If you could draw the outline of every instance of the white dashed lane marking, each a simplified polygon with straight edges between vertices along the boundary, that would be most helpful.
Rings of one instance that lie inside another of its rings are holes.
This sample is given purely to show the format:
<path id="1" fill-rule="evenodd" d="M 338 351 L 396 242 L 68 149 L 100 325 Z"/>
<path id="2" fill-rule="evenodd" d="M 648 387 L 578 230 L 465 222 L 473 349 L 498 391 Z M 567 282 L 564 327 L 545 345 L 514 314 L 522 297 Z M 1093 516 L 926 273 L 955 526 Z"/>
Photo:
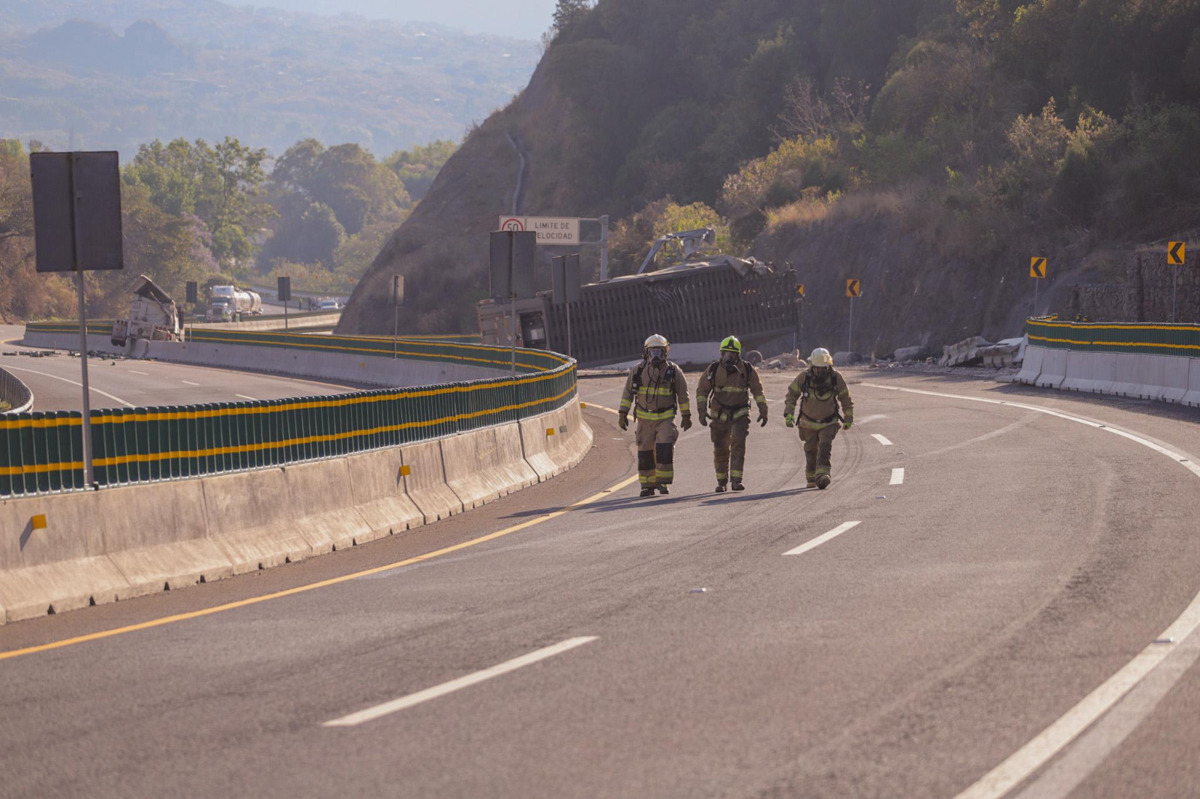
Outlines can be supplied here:
<path id="1" fill-rule="evenodd" d="M 872 437 L 876 439 L 881 445 L 886 446 L 893 446 L 892 442 L 881 434 L 872 434 Z"/>
<path id="2" fill-rule="evenodd" d="M 844 523 L 820 536 L 784 553 L 785 556 L 790 555 L 797 555 L 805 553 L 831 540 L 853 528 L 861 523 L 860 521 L 850 521 Z"/>
<path id="3" fill-rule="evenodd" d="M 893 468 L 891 475 L 890 485 L 900 485 L 904 483 L 905 469 L 903 468 Z"/>
<path id="4" fill-rule="evenodd" d="M 355 726 L 474 685 L 570 650 L 597 639 L 593 636 L 573 638 L 457 679 L 324 723 L 325 727 Z"/>

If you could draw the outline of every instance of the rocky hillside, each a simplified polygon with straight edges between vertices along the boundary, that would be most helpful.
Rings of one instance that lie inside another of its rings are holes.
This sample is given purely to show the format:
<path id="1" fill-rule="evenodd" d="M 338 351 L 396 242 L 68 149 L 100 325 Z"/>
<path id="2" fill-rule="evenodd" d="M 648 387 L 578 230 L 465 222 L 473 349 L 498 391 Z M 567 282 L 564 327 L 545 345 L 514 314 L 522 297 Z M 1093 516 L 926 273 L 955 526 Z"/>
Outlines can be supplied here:
<path id="1" fill-rule="evenodd" d="M 805 344 L 845 349 L 849 311 L 844 279 L 861 279 L 864 292 L 854 305 L 854 350 L 882 355 L 899 346 L 942 344 L 976 334 L 996 338 L 1021 334 L 1023 317 L 1035 309 L 1029 257 L 1049 258 L 1049 278 L 1038 285 L 1037 313 L 1067 310 L 1078 284 L 1123 280 L 1132 255 L 1200 232 L 1200 44 L 1200 4 L 1142 4 L 1135 9 L 1114 0 L 1051 1 L 1024 8 L 1015 0 L 678 0 L 650 5 L 632 0 L 603 0 L 562 27 L 523 93 L 477 128 L 440 174 L 429 194 L 379 254 L 342 318 L 345 332 L 390 332 L 392 315 L 386 299 L 392 273 L 408 275 L 408 301 L 401 325 L 409 332 L 475 329 L 473 306 L 487 291 L 487 236 L 499 214 L 611 217 L 619 239 L 644 230 L 643 252 L 662 218 L 648 218 L 667 205 L 711 208 L 739 252 L 794 265 L 807 289 Z M 614 263 L 615 274 L 634 270 L 635 257 Z"/>

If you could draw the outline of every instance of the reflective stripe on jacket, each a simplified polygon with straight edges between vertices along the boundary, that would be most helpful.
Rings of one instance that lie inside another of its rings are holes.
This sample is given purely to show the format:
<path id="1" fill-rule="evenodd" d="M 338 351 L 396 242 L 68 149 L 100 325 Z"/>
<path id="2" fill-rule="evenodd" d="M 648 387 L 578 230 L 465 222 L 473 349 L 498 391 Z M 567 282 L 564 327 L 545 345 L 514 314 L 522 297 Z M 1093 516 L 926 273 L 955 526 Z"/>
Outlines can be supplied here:
<path id="1" fill-rule="evenodd" d="M 669 360 L 659 369 L 646 360 L 631 369 L 625 385 L 620 403 L 620 412 L 627 413 L 633 408 L 635 418 L 651 421 L 659 421 L 673 419 L 677 410 L 683 414 L 691 414 L 686 382 L 682 370 Z"/>
<path id="2" fill-rule="evenodd" d="M 738 419 L 749 414 L 749 399 L 752 392 L 756 404 L 765 411 L 766 401 L 760 377 L 754 367 L 744 361 L 739 361 L 737 368 L 731 371 L 720 360 L 706 368 L 697 385 L 697 405 L 707 406 L 709 415 L 715 419 L 726 420 Z"/>
<path id="3" fill-rule="evenodd" d="M 785 399 L 784 414 L 791 415 L 799 402 L 797 423 L 802 427 L 813 429 L 820 429 L 838 421 L 840 408 L 840 415 L 846 418 L 853 418 L 853 403 L 846 382 L 840 373 L 833 371 L 831 381 L 821 383 L 808 376 L 810 371 L 806 370 L 798 375 L 790 385 Z M 806 397 L 802 397 L 806 380 L 808 384 L 808 393 Z"/>

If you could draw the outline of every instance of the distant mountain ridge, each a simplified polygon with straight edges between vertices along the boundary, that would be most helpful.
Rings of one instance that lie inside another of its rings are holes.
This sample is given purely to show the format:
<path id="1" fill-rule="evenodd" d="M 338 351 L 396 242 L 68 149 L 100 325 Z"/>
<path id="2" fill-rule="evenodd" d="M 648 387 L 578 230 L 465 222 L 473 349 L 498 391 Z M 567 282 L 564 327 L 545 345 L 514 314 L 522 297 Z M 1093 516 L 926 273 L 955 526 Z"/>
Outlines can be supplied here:
<path id="1" fill-rule="evenodd" d="M 458 33 L 429 24 L 402 24 L 345 16 L 329 19 L 268 9 L 238 8 L 211 0 L 72 0 L 50 4 L 17 0 L 0 6 L 0 138 L 35 139 L 55 149 L 119 149 L 128 160 L 142 142 L 180 137 L 218 141 L 229 135 L 278 155 L 301 138 L 313 137 L 328 144 L 357 143 L 380 155 L 439 139 L 462 139 L 467 128 L 506 102 L 526 83 L 540 54 L 535 42 Z"/>

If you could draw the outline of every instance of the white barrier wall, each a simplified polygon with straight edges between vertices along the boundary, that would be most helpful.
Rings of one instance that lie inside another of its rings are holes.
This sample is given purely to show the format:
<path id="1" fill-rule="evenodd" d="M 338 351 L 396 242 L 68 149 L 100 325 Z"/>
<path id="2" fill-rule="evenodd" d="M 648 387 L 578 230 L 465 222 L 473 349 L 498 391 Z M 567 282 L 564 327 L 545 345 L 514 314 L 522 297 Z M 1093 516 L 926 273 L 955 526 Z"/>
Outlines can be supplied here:
<path id="1" fill-rule="evenodd" d="M 280 348 L 272 351 L 270 362 L 264 364 L 262 347 L 202 342 L 133 341 L 125 348 L 113 346 L 108 336 L 88 334 L 88 346 L 90 351 L 203 366 L 272 373 L 361 385 L 402 388 L 493 378 L 504 373 L 496 369 L 466 364 L 364 355 L 356 358 L 345 354 Z M 28 346 L 52 349 L 77 350 L 79 345 L 78 334 L 27 332 L 22 342 Z"/>
<path id="2" fill-rule="evenodd" d="M 1031 344 L 1026 351 L 1024 367 L 1014 379 L 1018 382 L 1037 386 L 1163 401 L 1200 407 L 1200 359 L 1180 356 L 1067 350 L 1045 348 Z"/>
<path id="3" fill-rule="evenodd" d="M 0 623 L 191 585 L 302 559 L 410 529 L 514 491 L 576 465 L 592 447 L 593 434 L 582 419 L 577 399 L 565 408 L 535 418 L 405 446 L 275 468 L 87 492 L 25 497 L 0 502 L 0 530 L 10 534 L 0 536 Z M 34 529 L 33 517 L 45 516 L 45 529 Z M 479 466 L 463 467 L 463 457 L 477 457 Z M 541 434 L 525 441 L 524 427 Z"/>

